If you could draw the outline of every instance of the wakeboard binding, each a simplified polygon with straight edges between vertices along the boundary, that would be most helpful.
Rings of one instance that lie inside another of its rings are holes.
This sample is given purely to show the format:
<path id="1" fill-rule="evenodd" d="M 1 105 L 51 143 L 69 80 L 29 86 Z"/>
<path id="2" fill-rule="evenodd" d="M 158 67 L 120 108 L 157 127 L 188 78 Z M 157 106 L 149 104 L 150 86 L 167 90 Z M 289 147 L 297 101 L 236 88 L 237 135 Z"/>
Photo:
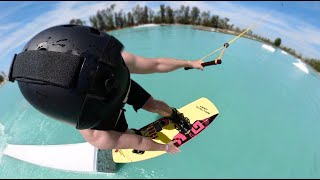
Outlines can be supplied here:
<path id="1" fill-rule="evenodd" d="M 188 134 L 190 131 L 192 127 L 192 126 L 189 119 L 186 117 L 184 117 L 183 113 L 180 113 L 176 108 L 172 108 L 172 112 L 173 111 L 171 116 L 169 117 L 168 118 L 173 122 L 175 127 L 180 133 L 184 134 Z"/>

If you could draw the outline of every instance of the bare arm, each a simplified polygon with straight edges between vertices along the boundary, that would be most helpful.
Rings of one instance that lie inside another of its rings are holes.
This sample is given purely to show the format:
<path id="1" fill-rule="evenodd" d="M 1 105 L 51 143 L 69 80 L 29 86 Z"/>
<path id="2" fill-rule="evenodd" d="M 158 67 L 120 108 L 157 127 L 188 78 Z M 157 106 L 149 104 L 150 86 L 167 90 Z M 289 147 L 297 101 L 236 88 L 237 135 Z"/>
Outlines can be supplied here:
<path id="1" fill-rule="evenodd" d="M 80 132 L 89 143 L 96 147 L 100 149 L 134 149 L 144 151 L 166 151 L 166 145 L 164 144 L 160 144 L 153 141 L 152 139 L 134 134 L 127 133 L 123 133 L 111 130 L 110 131 L 88 130 L 80 130 Z M 179 152 L 180 150 L 174 145 L 174 141 L 172 141 L 168 143 L 169 147 L 168 152 L 173 154 Z"/>
<path id="2" fill-rule="evenodd" d="M 123 51 L 122 54 L 123 58 L 131 73 L 143 74 L 152 73 L 161 73 L 173 71 L 180 68 L 187 67 L 191 67 L 202 70 L 203 68 L 201 64 L 204 61 L 200 60 L 194 61 L 185 60 L 181 60 L 170 58 L 147 58 L 135 55 L 125 51 Z"/>

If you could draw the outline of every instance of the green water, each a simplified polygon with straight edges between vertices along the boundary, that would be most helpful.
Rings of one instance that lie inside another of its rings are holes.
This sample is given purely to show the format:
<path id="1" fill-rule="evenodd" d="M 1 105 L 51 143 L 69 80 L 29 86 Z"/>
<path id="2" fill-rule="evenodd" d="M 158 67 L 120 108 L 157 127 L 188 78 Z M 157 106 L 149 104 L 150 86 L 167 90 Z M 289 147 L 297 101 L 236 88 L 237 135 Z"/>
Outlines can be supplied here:
<path id="1" fill-rule="evenodd" d="M 180 107 L 201 97 L 207 97 L 216 105 L 221 113 L 209 128 L 194 139 L 181 147 L 182 152 L 175 155 L 168 154 L 146 161 L 128 164 L 121 166 L 117 174 L 81 173 L 69 172 L 41 167 L 0 155 L 0 178 L 155 178 L 320 178 L 320 143 L 317 139 L 320 135 L 320 110 L 320 76 L 310 68 L 307 74 L 292 64 L 298 61 L 292 56 L 282 54 L 279 49 L 273 53 L 261 47 L 262 43 L 239 37 L 225 52 L 221 65 L 206 67 L 204 71 L 192 70 L 186 71 L 182 69 L 169 73 L 162 73 L 131 76 L 156 98 L 163 100 L 171 106 Z M 0 88 L 0 153 L 6 143 L 17 144 L 59 144 L 85 142 L 82 136 L 73 128 L 53 120 L 39 113 L 27 103 L 21 94 L 16 83 L 8 83 Z M 133 28 L 111 32 L 114 36 L 121 40 L 129 52 L 148 57 L 171 57 L 179 59 L 193 60 L 202 57 L 232 39 L 235 36 L 204 31 L 194 30 L 189 27 L 182 26 L 168 27 L 159 27 Z M 127 106 L 127 117 L 130 128 L 138 128 L 156 119 L 157 115 L 142 111 L 135 113 L 131 106 Z"/>

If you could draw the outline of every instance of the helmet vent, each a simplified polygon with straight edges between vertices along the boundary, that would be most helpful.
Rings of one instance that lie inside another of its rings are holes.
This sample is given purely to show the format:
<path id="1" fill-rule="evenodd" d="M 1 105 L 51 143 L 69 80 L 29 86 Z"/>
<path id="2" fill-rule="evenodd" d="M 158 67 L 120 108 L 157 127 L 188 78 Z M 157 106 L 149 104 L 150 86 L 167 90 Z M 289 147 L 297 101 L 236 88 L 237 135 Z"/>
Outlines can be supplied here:
<path id="1" fill-rule="evenodd" d="M 48 49 L 48 45 L 47 42 L 42 42 L 44 43 L 41 43 L 37 46 L 37 50 L 47 50 Z"/>

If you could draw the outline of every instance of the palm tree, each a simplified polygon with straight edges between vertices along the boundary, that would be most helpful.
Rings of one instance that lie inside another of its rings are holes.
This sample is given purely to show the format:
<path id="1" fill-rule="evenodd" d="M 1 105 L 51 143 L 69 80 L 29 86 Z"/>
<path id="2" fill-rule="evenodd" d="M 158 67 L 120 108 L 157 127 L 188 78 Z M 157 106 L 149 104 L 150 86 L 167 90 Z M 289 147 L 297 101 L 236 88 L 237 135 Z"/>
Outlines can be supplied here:
<path id="1" fill-rule="evenodd" d="M 166 19 L 166 23 L 173 24 L 174 22 L 174 13 L 173 8 L 172 10 L 170 6 L 167 6 L 166 9 L 166 15 L 167 13 Z"/>
<path id="2" fill-rule="evenodd" d="M 278 47 L 281 45 L 281 38 L 278 38 L 274 41 L 274 45 Z"/>
<path id="3" fill-rule="evenodd" d="M 198 25 L 200 22 L 199 23 L 200 17 L 200 12 L 199 8 L 195 7 L 193 7 L 191 11 L 191 24 L 196 25 L 194 24 Z"/>

